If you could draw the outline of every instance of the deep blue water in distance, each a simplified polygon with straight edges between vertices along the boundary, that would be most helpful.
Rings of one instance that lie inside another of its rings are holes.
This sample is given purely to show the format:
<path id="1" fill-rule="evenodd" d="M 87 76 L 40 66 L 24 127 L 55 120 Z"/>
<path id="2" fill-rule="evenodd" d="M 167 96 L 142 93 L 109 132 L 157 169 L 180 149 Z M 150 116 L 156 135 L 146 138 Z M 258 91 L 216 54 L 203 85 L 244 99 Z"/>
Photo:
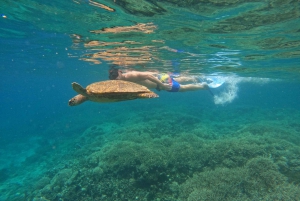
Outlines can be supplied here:
<path id="1" fill-rule="evenodd" d="M 295 157 L 300 149 L 300 83 L 299 26 L 299 1 L 291 5 L 276 1 L 220 4 L 208 1 L 186 3 L 174 1 L 84 1 L 79 0 L 67 2 L 54 1 L 44 2 L 23 0 L 19 2 L 5 2 L 0 7 L 0 59 L 0 117 L 0 200 L 83 200 L 188 200 L 209 200 L 209 195 L 196 188 L 188 194 L 185 190 L 193 178 L 200 176 L 212 170 L 217 175 L 220 168 L 226 168 L 230 171 L 250 167 L 254 160 L 267 160 L 275 166 L 277 186 L 268 187 L 275 197 L 263 190 L 259 199 L 251 190 L 240 197 L 229 196 L 225 199 L 255 200 L 260 199 L 270 200 L 287 195 L 277 189 L 288 188 L 291 196 L 297 196 L 300 175 L 295 161 L 300 157 Z M 214 97 L 206 90 L 181 93 L 155 92 L 160 96 L 156 99 L 136 100 L 105 104 L 90 102 L 74 107 L 68 106 L 68 100 L 77 94 L 71 87 L 71 82 L 78 82 L 84 87 L 94 82 L 108 80 L 109 64 L 115 64 L 126 70 L 171 72 L 180 71 L 182 77 L 218 76 L 225 80 L 222 86 L 212 89 Z M 199 166 L 190 161 L 179 167 L 177 163 L 163 160 L 161 154 L 177 152 L 180 159 L 182 152 L 169 150 L 173 145 L 180 142 L 189 144 L 190 157 L 201 149 L 183 137 L 192 135 L 201 141 L 216 148 L 223 138 L 225 144 L 232 139 L 231 152 L 240 139 L 249 139 L 248 146 L 258 146 L 254 141 L 260 136 L 261 146 L 273 147 L 270 152 L 252 152 L 240 145 L 241 151 L 232 155 L 245 159 L 240 161 L 227 157 L 232 163 L 217 160 L 217 152 Z M 143 173 L 143 168 L 148 160 L 136 157 L 135 150 L 149 153 L 149 160 L 154 157 L 151 151 L 160 150 L 155 155 L 165 163 L 154 165 Z M 141 162 L 126 166 L 126 161 L 115 156 L 123 155 Z M 169 179 L 145 176 L 156 171 L 170 176 Z M 212 178 L 209 190 L 218 198 L 223 196 L 214 187 Z M 101 176 L 83 175 L 94 171 L 97 166 L 102 170 Z M 101 162 L 96 166 L 90 161 L 98 154 Z M 161 148 L 163 138 L 174 144 Z M 277 148 L 284 140 L 291 148 Z M 109 162 L 111 154 L 115 157 L 116 165 Z M 295 151 L 290 155 L 282 151 L 288 149 Z M 74 172 L 83 171 L 82 176 L 74 176 Z M 107 182 L 106 174 L 111 178 L 110 184 L 100 182 Z M 136 197 L 123 192 L 133 191 Z M 69 175 L 59 181 L 59 175 Z M 82 192 L 73 188 L 78 184 Z M 114 155 L 114 150 L 120 150 L 120 154 Z M 286 200 L 299 200 L 289 196 Z M 281 184 L 281 176 L 287 179 Z M 87 182 L 85 178 L 96 179 Z M 161 188 L 164 194 L 155 190 Z M 129 178 L 123 175 L 136 175 Z M 49 193 L 48 188 L 56 189 Z M 271 144 L 277 140 L 279 145 Z M 72 171 L 73 177 L 66 172 Z M 265 139 L 270 139 L 265 146 Z M 286 161 L 284 168 L 281 161 Z M 86 187 L 90 192 L 83 192 Z M 238 153 L 249 153 L 242 156 Z M 144 187 L 150 184 L 155 187 Z"/>

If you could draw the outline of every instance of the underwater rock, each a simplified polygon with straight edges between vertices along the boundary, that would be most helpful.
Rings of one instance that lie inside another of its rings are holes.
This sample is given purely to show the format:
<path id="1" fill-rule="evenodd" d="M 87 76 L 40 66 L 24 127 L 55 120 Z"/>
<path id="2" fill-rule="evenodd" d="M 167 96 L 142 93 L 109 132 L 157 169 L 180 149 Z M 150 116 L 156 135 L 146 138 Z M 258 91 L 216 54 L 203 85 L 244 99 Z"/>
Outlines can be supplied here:
<path id="1" fill-rule="evenodd" d="M 50 184 L 51 179 L 48 177 L 44 177 L 42 178 L 36 182 L 35 187 L 37 189 L 41 189 L 45 187 L 46 185 Z"/>
<path id="2" fill-rule="evenodd" d="M 0 182 L 4 182 L 5 180 L 9 178 L 9 169 L 7 168 L 4 168 L 0 169 Z"/>

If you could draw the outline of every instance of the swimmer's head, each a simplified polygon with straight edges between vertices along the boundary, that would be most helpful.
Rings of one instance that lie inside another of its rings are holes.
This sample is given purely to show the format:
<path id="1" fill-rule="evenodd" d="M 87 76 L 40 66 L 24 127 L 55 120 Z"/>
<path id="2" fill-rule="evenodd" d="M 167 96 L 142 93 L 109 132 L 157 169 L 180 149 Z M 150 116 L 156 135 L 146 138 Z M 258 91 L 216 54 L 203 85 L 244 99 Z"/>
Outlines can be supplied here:
<path id="1" fill-rule="evenodd" d="M 120 69 L 116 68 L 116 65 L 110 65 L 109 75 L 109 79 L 112 80 L 116 80 L 118 78 L 119 74 L 121 71 Z"/>

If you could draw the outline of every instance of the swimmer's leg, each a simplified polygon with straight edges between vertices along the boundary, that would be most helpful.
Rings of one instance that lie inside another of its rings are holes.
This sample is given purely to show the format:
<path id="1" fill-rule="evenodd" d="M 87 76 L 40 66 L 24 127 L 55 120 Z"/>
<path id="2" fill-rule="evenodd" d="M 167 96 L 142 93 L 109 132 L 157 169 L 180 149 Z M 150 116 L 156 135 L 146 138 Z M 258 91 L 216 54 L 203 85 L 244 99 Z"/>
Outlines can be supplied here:
<path id="1" fill-rule="evenodd" d="M 179 83 L 185 83 L 186 82 L 193 83 L 197 82 L 197 79 L 195 77 L 191 76 L 187 77 L 185 76 L 181 76 L 179 77 L 174 77 L 173 79 Z"/>
<path id="2" fill-rule="evenodd" d="M 187 84 L 185 85 L 181 85 L 180 87 L 179 92 L 194 91 L 200 90 L 204 90 L 209 88 L 207 84 Z"/>

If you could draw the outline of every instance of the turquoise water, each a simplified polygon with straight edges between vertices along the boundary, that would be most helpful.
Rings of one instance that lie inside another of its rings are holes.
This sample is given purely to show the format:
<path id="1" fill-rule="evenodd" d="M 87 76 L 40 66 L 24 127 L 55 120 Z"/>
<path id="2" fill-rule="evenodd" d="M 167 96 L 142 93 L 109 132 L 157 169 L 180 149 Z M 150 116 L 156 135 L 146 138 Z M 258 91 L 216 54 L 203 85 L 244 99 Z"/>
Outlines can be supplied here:
<path id="1" fill-rule="evenodd" d="M 1 59 L 0 68 L 1 117 L 0 128 L 0 200 L 70 200 L 153 200 L 157 201 L 190 200 L 300 200 L 299 188 L 300 178 L 300 72 L 299 68 L 300 46 L 300 5 L 298 1 L 217 1 L 213 0 L 193 1 L 147 1 L 113 0 L 93 1 L 84 0 L 62 1 L 41 1 L 22 0 L 17 1 L 2 1 L 0 8 L 0 55 Z M 179 93 L 152 90 L 160 96 L 155 99 L 136 100 L 105 104 L 90 102 L 74 107 L 68 107 L 68 100 L 77 94 L 70 85 L 75 81 L 85 86 L 93 82 L 107 80 L 109 64 L 115 64 L 124 70 L 180 72 L 181 76 L 195 77 L 217 75 L 226 82 L 221 86 L 212 90 L 214 97 L 207 90 Z"/>

